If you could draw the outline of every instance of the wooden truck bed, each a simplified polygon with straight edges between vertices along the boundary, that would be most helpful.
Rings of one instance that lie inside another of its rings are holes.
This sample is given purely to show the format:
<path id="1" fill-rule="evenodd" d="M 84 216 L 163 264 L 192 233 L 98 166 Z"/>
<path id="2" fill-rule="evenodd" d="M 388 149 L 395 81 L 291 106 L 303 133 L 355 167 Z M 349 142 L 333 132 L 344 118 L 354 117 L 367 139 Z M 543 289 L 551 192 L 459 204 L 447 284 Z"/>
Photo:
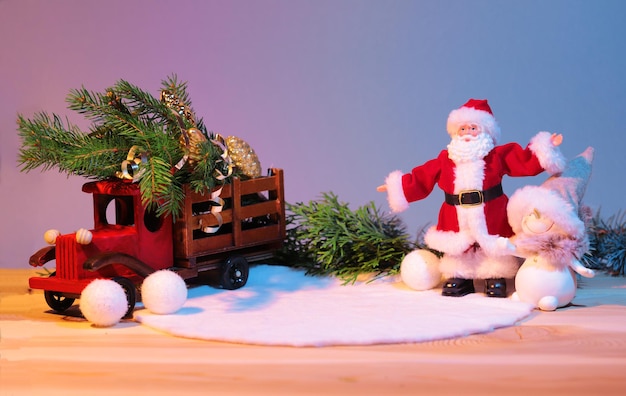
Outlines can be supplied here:
<path id="1" fill-rule="evenodd" d="M 200 270 L 213 268 L 226 257 L 234 255 L 244 256 L 248 261 L 256 261 L 269 258 L 275 250 L 280 249 L 285 238 L 285 210 L 283 170 L 272 168 L 267 176 L 246 180 L 234 178 L 231 183 L 224 185 L 219 197 L 225 201 L 220 211 L 211 200 L 211 194 L 208 190 L 202 194 L 193 192 L 189 185 L 185 186 L 184 214 L 174 224 L 174 247 L 175 265 L 180 268 Z M 206 227 L 210 228 L 205 232 Z"/>

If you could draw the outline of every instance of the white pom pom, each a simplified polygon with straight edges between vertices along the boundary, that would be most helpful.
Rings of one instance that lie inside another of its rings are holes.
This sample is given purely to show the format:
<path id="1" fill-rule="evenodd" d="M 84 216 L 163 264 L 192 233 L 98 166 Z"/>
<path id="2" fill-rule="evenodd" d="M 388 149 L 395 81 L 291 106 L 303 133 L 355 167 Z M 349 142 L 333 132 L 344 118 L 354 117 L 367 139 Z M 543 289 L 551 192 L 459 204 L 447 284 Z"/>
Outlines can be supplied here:
<path id="1" fill-rule="evenodd" d="M 108 327 L 117 324 L 125 314 L 128 309 L 128 303 L 126 295 L 123 288 L 115 281 L 107 279 L 95 279 L 82 291 L 80 301 L 80 309 L 84 317 L 95 325 L 101 327 Z"/>
<path id="2" fill-rule="evenodd" d="M 84 245 L 88 245 L 92 240 L 93 234 L 89 230 L 82 228 L 76 231 L 76 239 L 77 243 Z"/>
<path id="3" fill-rule="evenodd" d="M 402 281 L 408 286 L 415 290 L 428 290 L 437 286 L 441 280 L 441 273 L 439 269 L 439 258 L 433 253 L 427 250 L 414 250 L 405 256 L 401 264 L 400 272 Z"/>
<path id="4" fill-rule="evenodd" d="M 172 314 L 179 310 L 184 304 L 187 298 L 187 287 L 185 282 L 177 273 L 167 270 L 160 270 L 149 275 L 144 281 L 141 287 L 142 301 L 146 309 L 155 314 Z"/>
<path id="5" fill-rule="evenodd" d="M 44 234 L 44 238 L 45 242 L 51 245 L 54 245 L 58 236 L 61 235 L 60 231 L 55 229 L 49 229 L 51 230 L 47 230 Z"/>

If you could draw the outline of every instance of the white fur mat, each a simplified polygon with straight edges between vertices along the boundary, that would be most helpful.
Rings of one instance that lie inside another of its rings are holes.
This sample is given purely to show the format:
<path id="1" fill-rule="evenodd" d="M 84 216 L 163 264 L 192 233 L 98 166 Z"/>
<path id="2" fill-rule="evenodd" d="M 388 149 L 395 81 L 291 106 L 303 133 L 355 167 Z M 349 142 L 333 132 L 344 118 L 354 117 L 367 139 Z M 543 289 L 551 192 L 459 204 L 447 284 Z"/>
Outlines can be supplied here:
<path id="1" fill-rule="evenodd" d="M 134 315 L 135 320 L 147 326 L 174 336 L 237 343 L 267 345 L 298 346 L 360 345 L 419 342 L 458 337 L 491 331 L 496 328 L 512 325 L 530 314 L 533 308 L 527 304 L 499 298 L 489 298 L 480 292 L 459 298 L 441 296 L 438 289 L 420 292 L 408 289 L 399 279 L 389 277 L 370 282 L 342 285 L 341 281 L 334 278 L 305 276 L 302 270 L 279 266 L 259 265 L 251 267 L 248 282 L 243 288 L 236 290 L 223 290 L 205 286 L 190 288 L 188 299 L 183 307 L 176 314 L 164 315 L 153 314 L 139 306 Z"/>

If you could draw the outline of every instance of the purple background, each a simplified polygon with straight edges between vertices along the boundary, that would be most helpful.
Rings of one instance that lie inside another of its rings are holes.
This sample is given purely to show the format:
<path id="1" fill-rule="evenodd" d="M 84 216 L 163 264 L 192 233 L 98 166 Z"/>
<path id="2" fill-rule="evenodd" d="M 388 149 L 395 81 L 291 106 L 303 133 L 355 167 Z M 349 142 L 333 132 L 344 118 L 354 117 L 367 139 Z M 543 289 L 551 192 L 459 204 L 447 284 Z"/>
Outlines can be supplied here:
<path id="1" fill-rule="evenodd" d="M 594 172 L 585 201 L 608 216 L 622 209 L 626 194 L 623 126 L 620 121 L 626 108 L 626 23 L 626 1 L 498 1 L 376 1 L 358 0 L 156 1 L 0 0 L 0 215 L 1 221 L 0 267 L 28 268 L 27 258 L 43 245 L 42 232 L 53 227 L 65 233 L 92 226 L 91 197 L 79 191 L 84 178 L 66 176 L 55 171 L 22 173 L 17 169 L 18 139 L 15 120 L 18 112 L 30 117 L 39 110 L 61 114 L 86 129 L 89 123 L 66 108 L 65 97 L 70 89 L 82 86 L 98 92 L 123 78 L 157 95 L 161 80 L 173 72 L 188 83 L 194 108 L 211 130 L 245 139 L 256 150 L 264 167 L 276 166 L 285 169 L 287 201 L 293 203 L 317 199 L 323 191 L 332 191 L 354 208 L 372 200 L 387 211 L 385 196 L 374 190 L 392 169 L 407 171 L 431 158 L 449 142 L 444 126 L 448 113 L 471 97 L 488 99 L 502 129 L 502 142 L 517 141 L 524 145 L 540 130 L 564 133 L 563 152 L 571 158 L 592 144 L 596 149 Z M 435 221 L 442 194 L 439 190 L 401 215 L 412 233 Z M 508 195 L 521 185 L 542 183 L 546 176 L 504 181 Z"/>

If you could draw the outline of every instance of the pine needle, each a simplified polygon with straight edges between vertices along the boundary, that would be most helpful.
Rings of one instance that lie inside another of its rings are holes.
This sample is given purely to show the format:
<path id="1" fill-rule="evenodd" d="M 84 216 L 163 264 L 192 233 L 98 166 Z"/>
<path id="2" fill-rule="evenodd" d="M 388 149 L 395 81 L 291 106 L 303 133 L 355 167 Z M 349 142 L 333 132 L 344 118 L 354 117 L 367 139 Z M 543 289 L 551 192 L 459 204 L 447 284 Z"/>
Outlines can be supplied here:
<path id="1" fill-rule="evenodd" d="M 178 216 L 181 210 L 184 197 L 183 184 L 192 183 L 194 189 L 211 188 L 217 184 L 215 169 L 221 162 L 220 152 L 208 142 L 201 150 L 203 156 L 195 167 L 186 163 L 182 169 L 174 168 L 185 155 L 186 147 L 179 142 L 182 131 L 195 126 L 206 134 L 206 128 L 201 118 L 196 125 L 185 81 L 180 83 L 174 74 L 161 82 L 163 88 L 176 99 L 175 109 L 148 92 L 124 80 L 119 80 L 116 84 L 102 92 L 89 91 L 84 87 L 70 90 L 66 99 L 69 109 L 78 112 L 92 122 L 89 133 L 84 132 L 57 114 L 37 113 L 30 119 L 18 114 L 17 124 L 22 143 L 18 161 L 22 170 L 27 172 L 39 168 L 46 170 L 55 168 L 64 173 L 98 179 L 114 178 L 132 149 L 141 159 L 137 173 L 141 172 L 139 183 L 143 204 L 156 210 L 158 214 Z"/>
<path id="2" fill-rule="evenodd" d="M 403 256 L 417 246 L 409 241 L 409 237 L 401 220 L 397 216 L 383 215 L 373 202 L 352 211 L 346 203 L 339 202 L 337 195 L 332 193 L 323 193 L 321 200 L 287 205 L 288 234 L 284 249 L 278 257 L 288 265 L 305 268 L 310 275 L 334 275 L 342 279 L 347 283 L 355 282 L 360 274 L 373 273 L 380 275 L 397 273 Z"/>

